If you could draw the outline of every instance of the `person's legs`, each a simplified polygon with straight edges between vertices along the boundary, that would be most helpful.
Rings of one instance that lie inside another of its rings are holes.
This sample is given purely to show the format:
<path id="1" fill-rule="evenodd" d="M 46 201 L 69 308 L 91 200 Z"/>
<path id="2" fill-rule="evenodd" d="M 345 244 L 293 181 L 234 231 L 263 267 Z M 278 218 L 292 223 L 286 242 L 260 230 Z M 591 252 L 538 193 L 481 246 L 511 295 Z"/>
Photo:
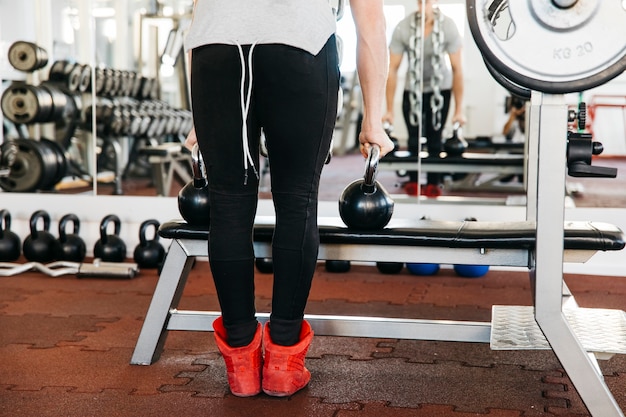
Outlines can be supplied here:
<path id="1" fill-rule="evenodd" d="M 444 123 L 448 116 L 451 94 L 451 90 L 441 91 L 445 102 L 441 111 L 441 115 L 443 122 L 441 127 L 437 130 L 433 129 L 432 116 L 432 110 L 430 104 L 432 93 L 425 93 L 422 97 L 421 119 L 423 128 L 421 136 L 426 138 L 426 145 L 429 156 L 438 156 L 443 149 L 442 132 Z M 416 153 L 420 150 L 419 141 L 420 132 L 419 127 L 411 125 L 410 120 L 410 114 L 411 110 L 409 96 L 409 92 L 405 91 L 403 97 L 403 101 L 402 105 L 404 118 L 409 136 L 408 141 L 408 147 L 409 151 Z M 437 188 L 441 185 L 441 173 L 427 173 L 427 186 L 431 185 Z M 418 181 L 418 173 L 415 171 L 409 171 L 409 183 Z M 429 190 L 425 190 L 425 195 L 434 191 Z"/>
<path id="2" fill-rule="evenodd" d="M 199 145 L 206 167 L 210 193 L 210 214 L 209 259 L 222 311 L 224 326 L 228 335 L 228 342 L 233 346 L 244 346 L 253 339 L 256 326 L 254 299 L 254 255 L 252 241 L 252 233 L 257 204 L 258 180 L 250 168 L 245 185 L 245 175 L 243 162 L 242 129 L 242 114 L 240 100 L 241 63 L 237 47 L 229 45 L 211 45 L 194 50 L 192 61 L 192 93 L 194 120 Z M 252 128 L 250 149 L 258 150 L 258 138 Z M 253 115 L 248 116 L 249 125 L 255 124 Z M 252 153 L 258 162 L 258 151 Z"/>
<path id="3" fill-rule="evenodd" d="M 265 133 L 270 167 L 272 194 L 276 216 L 275 229 L 272 246 L 274 277 L 272 312 L 263 336 L 265 355 L 262 380 L 262 391 L 273 396 L 289 396 L 306 386 L 310 379 L 310 373 L 303 364 L 313 336 L 313 331 L 303 317 L 316 265 L 319 246 L 319 234 L 317 222 L 318 189 L 321 172 L 328 154 L 337 113 L 337 94 L 339 86 L 339 76 L 335 38 L 331 37 L 321 52 L 315 56 L 295 48 L 277 45 L 259 45 L 255 55 L 255 109 Z"/>
<path id="4" fill-rule="evenodd" d="M 403 116 L 408 134 L 408 149 L 410 152 L 417 153 L 419 150 L 419 125 L 412 125 L 410 121 L 411 107 L 409 95 L 410 96 L 409 91 L 404 91 L 403 95 L 402 106 Z"/>
<path id="5" fill-rule="evenodd" d="M 210 226 L 208 248 L 210 265 L 223 315 L 214 322 L 214 337 L 227 366 L 228 380 L 231 391 L 236 396 L 252 396 L 261 392 L 262 338 L 262 329 L 255 316 L 254 289 L 254 255 L 252 241 L 253 227 L 257 204 L 258 180 L 252 171 L 246 173 L 243 165 L 242 127 L 242 114 L 240 102 L 241 62 L 237 47 L 226 45 L 211 45 L 193 50 L 192 62 L 192 97 L 194 121 L 198 142 L 206 168 L 210 195 Z M 254 128 L 255 120 L 251 114 L 247 119 L 250 130 L 250 149 L 258 167 L 258 128 Z"/>
<path id="6" fill-rule="evenodd" d="M 300 328 L 317 260 L 319 237 L 317 222 L 318 189 L 321 172 L 328 154 L 337 112 L 337 94 L 339 86 L 339 75 L 335 40 L 332 36 L 320 53 L 315 56 L 296 48 L 281 45 L 259 45 L 255 51 L 255 108 L 266 137 L 272 187 L 271 191 L 276 213 L 276 221 L 272 249 L 274 276 L 273 296 L 270 329 L 274 342 L 284 345 L 292 345 L 299 340 Z"/>

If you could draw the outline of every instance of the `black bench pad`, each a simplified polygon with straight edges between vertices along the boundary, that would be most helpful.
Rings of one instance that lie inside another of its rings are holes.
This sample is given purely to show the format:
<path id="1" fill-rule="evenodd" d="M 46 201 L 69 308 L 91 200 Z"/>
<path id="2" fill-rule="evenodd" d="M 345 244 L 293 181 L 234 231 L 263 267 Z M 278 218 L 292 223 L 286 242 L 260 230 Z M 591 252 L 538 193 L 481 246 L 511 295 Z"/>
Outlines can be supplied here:
<path id="1" fill-rule="evenodd" d="M 164 157 L 172 155 L 191 155 L 190 151 L 182 144 L 172 143 L 166 143 L 159 145 L 140 148 L 140 153 L 149 156 L 155 156 Z"/>
<path id="2" fill-rule="evenodd" d="M 521 166 L 524 162 L 524 154 L 498 154 L 476 153 L 465 152 L 462 156 L 449 156 L 444 153 L 442 153 L 440 158 L 432 157 L 425 153 L 422 154 L 421 163 L 437 164 L 450 163 L 462 165 L 492 165 L 499 166 L 506 165 Z M 379 160 L 382 163 L 417 163 L 418 159 L 417 154 L 404 151 L 397 151 L 388 154 Z"/>
<path id="3" fill-rule="evenodd" d="M 533 222 L 442 221 L 424 220 L 392 220 L 385 229 L 373 231 L 366 231 L 347 228 L 339 218 L 319 218 L 320 242 L 326 244 L 360 244 L 459 248 L 512 249 L 529 249 L 535 247 L 535 226 Z M 590 250 L 611 251 L 624 249 L 625 245 L 623 232 L 617 227 L 611 224 L 599 222 L 564 222 L 564 248 L 572 250 Z M 159 236 L 169 239 L 181 239 L 204 240 L 208 239 L 208 232 L 207 228 L 190 225 L 182 220 L 174 220 L 162 224 L 158 232 Z M 258 242 L 270 242 L 274 229 L 273 217 L 258 217 L 254 230 L 254 240 Z"/>

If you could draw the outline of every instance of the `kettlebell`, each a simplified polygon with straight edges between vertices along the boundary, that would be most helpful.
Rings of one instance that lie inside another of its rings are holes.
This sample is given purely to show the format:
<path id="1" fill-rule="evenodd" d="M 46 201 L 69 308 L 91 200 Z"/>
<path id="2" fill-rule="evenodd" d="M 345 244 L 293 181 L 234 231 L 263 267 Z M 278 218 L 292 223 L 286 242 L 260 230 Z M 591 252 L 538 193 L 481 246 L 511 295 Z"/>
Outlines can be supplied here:
<path id="1" fill-rule="evenodd" d="M 56 256 L 58 243 L 55 237 L 49 232 L 50 224 L 50 216 L 45 210 L 38 210 L 31 215 L 30 222 L 30 235 L 24 240 L 23 247 L 23 251 L 24 255 L 28 261 L 45 263 L 54 261 Z M 37 226 L 39 219 L 43 219 L 43 229 L 38 231 Z"/>
<path id="2" fill-rule="evenodd" d="M 133 256 L 134 260 L 140 268 L 158 268 L 163 262 L 165 255 L 165 249 L 159 242 L 158 228 L 160 227 L 160 223 L 154 219 L 149 219 L 141 223 L 139 233 L 139 244 L 135 247 Z M 154 238 L 150 240 L 146 239 L 146 234 L 149 227 L 154 227 Z"/>
<path id="3" fill-rule="evenodd" d="M 0 262 L 11 262 L 17 260 L 21 253 L 22 242 L 18 235 L 10 230 L 11 224 L 11 216 L 9 211 L 3 208 L 0 212 Z"/>
<path id="4" fill-rule="evenodd" d="M 118 216 L 111 214 L 104 217 L 100 225 L 100 239 L 94 244 L 94 257 L 99 258 L 103 261 L 108 262 L 123 262 L 126 257 L 126 246 L 123 240 L 119 236 L 121 226 L 121 222 Z M 110 223 L 114 223 L 114 234 L 107 234 L 107 228 Z"/>
<path id="5" fill-rule="evenodd" d="M 447 139 L 444 143 L 444 149 L 449 156 L 460 156 L 467 150 L 468 146 L 468 142 L 463 138 L 462 134 L 462 130 L 459 122 L 455 122 L 453 126 L 453 132 L 452 136 Z"/>
<path id="6" fill-rule="evenodd" d="M 372 145 L 369 149 L 364 178 L 355 180 L 344 189 L 339 200 L 339 209 L 340 217 L 347 226 L 351 228 L 365 230 L 374 230 L 384 228 L 390 220 L 393 213 L 394 206 L 394 202 L 385 189 L 376 179 L 377 169 L 380 156 L 380 148 L 376 145 Z"/>
<path id="7" fill-rule="evenodd" d="M 193 179 L 182 188 L 178 195 L 178 203 L 179 211 L 183 218 L 191 225 L 196 225 L 208 227 L 209 221 L 210 205 L 208 183 L 206 176 L 206 172 L 204 163 L 200 154 L 198 145 L 194 144 L 191 152 L 192 158 Z"/>
<path id="8" fill-rule="evenodd" d="M 59 221 L 59 234 L 56 258 L 59 260 L 73 262 L 83 262 L 86 254 L 86 245 L 83 239 L 78 235 L 80 228 L 80 222 L 77 216 L 72 213 L 70 213 L 63 216 Z M 66 230 L 69 223 L 73 223 L 73 230 L 69 235 Z"/>

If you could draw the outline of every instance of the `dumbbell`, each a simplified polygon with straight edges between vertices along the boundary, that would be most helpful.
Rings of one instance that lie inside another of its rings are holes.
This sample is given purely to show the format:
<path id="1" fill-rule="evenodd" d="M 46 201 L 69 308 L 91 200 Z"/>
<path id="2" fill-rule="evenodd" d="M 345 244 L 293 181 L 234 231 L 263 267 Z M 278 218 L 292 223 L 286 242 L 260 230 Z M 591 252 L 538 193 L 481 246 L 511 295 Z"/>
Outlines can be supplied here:
<path id="1" fill-rule="evenodd" d="M 33 72 L 46 66 L 48 62 L 48 54 L 45 49 L 33 43 L 24 41 L 15 41 L 10 47 L 8 53 L 8 58 L 9 62 L 15 69 L 26 72 Z"/>

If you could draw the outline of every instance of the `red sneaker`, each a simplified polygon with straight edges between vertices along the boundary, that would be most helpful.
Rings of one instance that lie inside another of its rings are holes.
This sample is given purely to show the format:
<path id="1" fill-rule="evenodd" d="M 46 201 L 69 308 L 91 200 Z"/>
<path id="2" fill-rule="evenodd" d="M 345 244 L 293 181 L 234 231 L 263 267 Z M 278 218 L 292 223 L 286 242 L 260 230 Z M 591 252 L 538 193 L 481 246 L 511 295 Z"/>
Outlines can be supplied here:
<path id="1" fill-rule="evenodd" d="M 226 365 L 228 381 L 230 389 L 233 395 L 240 397 L 248 397 L 258 395 L 261 391 L 262 353 L 262 327 L 259 322 L 253 341 L 248 346 L 240 347 L 232 347 L 227 344 L 226 339 L 226 333 L 221 316 L 213 322 L 215 340 L 224 360 Z"/>
<path id="2" fill-rule="evenodd" d="M 305 357 L 311 343 L 313 336 L 313 332 L 308 322 L 303 320 L 300 335 L 300 340 L 294 346 L 283 346 L 274 344 L 271 339 L 268 325 L 266 323 L 263 338 L 263 342 L 265 350 L 265 360 L 263 368 L 262 383 L 262 389 L 267 395 L 279 397 L 284 397 L 292 395 L 303 388 L 309 383 L 311 376 L 310 372 L 305 366 Z"/>
<path id="3" fill-rule="evenodd" d="M 410 181 L 405 183 L 404 182 L 403 187 L 404 191 L 407 195 L 416 196 L 418 195 L 418 186 L 417 182 Z"/>
<path id="4" fill-rule="evenodd" d="M 439 185 L 435 184 L 427 184 L 426 186 L 422 188 L 422 195 L 426 196 L 427 197 L 437 197 L 441 196 L 442 192 L 442 191 Z"/>

